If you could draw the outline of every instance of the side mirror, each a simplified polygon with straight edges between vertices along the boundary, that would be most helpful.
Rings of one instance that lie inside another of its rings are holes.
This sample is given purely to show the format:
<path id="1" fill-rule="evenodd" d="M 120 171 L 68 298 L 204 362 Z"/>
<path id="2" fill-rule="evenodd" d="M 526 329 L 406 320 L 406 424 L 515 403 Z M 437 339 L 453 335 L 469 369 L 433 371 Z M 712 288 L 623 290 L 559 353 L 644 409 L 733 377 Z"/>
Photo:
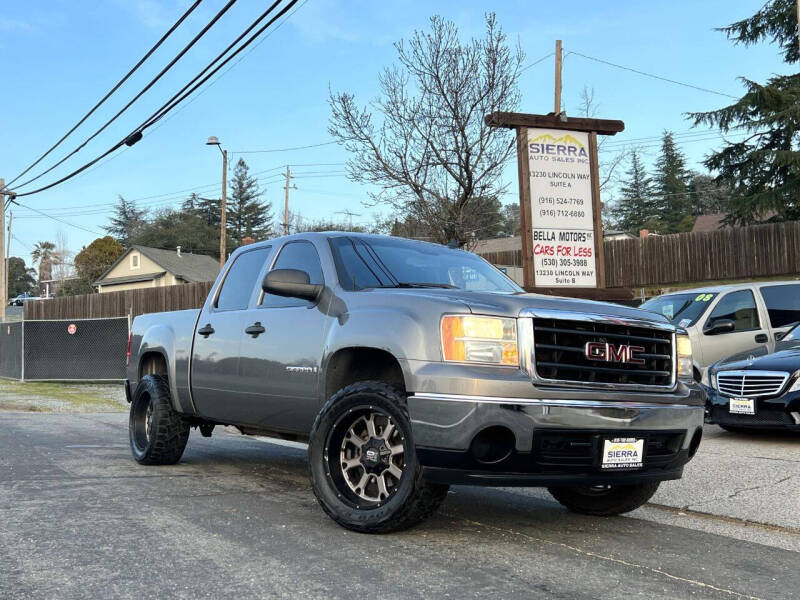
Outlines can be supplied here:
<path id="1" fill-rule="evenodd" d="M 704 328 L 704 334 L 709 335 L 719 335 L 733 332 L 735 329 L 735 321 L 728 319 L 715 320 L 713 324 Z"/>
<path id="2" fill-rule="evenodd" d="M 268 272 L 262 283 L 262 288 L 265 293 L 272 294 L 284 297 L 293 297 L 308 300 L 313 302 L 317 299 L 323 290 L 323 286 L 319 284 L 311 284 L 309 274 L 304 271 L 293 269 L 278 269 Z"/>

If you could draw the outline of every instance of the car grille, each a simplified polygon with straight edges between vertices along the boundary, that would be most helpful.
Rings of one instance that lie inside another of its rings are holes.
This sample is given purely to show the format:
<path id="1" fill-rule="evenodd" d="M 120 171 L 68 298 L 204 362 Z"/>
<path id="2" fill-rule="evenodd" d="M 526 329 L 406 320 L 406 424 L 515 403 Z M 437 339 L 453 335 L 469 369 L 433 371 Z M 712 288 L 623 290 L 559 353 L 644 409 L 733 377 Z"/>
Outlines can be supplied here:
<path id="1" fill-rule="evenodd" d="M 781 392 L 789 377 L 789 373 L 783 372 L 755 371 L 724 371 L 717 374 L 717 384 L 720 392 L 727 396 L 751 398 L 776 395 Z"/>
<path id="2" fill-rule="evenodd" d="M 588 431 L 554 430 L 540 429 L 534 435 L 534 455 L 536 464 L 542 471 L 551 472 L 575 469 L 589 469 L 597 467 L 603 439 L 615 437 L 642 437 L 646 439 L 644 460 L 645 468 L 664 466 L 672 461 L 680 450 L 684 436 L 684 432 L 621 432 L 617 435 L 612 432 L 599 433 Z"/>
<path id="3" fill-rule="evenodd" d="M 605 385 L 603 384 L 670 387 L 674 384 L 673 335 L 671 331 L 618 323 L 541 318 L 533 318 L 535 372 L 540 379 L 560 384 Z M 629 345 L 644 348 L 637 356 L 643 360 L 643 364 L 590 360 L 586 354 L 586 346 L 588 342 L 608 343 L 618 347 Z"/>
<path id="4" fill-rule="evenodd" d="M 728 407 L 719 407 L 715 406 L 712 410 L 711 422 L 724 425 L 748 427 L 789 427 L 797 425 L 791 415 L 785 411 L 766 409 L 757 409 L 756 415 L 730 414 Z"/>

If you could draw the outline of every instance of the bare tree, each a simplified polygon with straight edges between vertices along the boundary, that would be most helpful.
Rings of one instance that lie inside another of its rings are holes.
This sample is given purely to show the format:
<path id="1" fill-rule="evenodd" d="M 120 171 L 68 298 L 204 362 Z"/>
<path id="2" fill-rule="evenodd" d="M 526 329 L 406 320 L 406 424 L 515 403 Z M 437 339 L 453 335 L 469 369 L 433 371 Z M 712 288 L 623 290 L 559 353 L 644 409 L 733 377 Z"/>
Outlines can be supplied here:
<path id="1" fill-rule="evenodd" d="M 351 180 L 380 186 L 381 191 L 370 195 L 372 205 L 385 202 L 400 214 L 427 223 L 435 239 L 444 244 L 453 239 L 463 245 L 476 232 L 481 232 L 485 198 L 498 198 L 506 186 L 501 180 L 502 168 L 515 149 L 511 134 L 504 129 L 487 127 L 483 116 L 494 111 L 514 111 L 520 103 L 518 80 L 524 55 L 520 47 L 510 48 L 494 14 L 487 14 L 485 37 L 462 42 L 456 25 L 437 16 L 430 18 L 430 32 L 416 31 L 409 40 L 395 43 L 399 63 L 383 70 L 379 77 L 381 95 L 366 107 L 358 107 L 353 94 L 332 91 L 330 96 L 331 114 L 329 130 L 353 155 L 346 166 Z"/>
<path id="2" fill-rule="evenodd" d="M 623 150 L 615 153 L 607 151 L 603 152 L 603 146 L 610 136 L 598 136 L 598 150 L 599 186 L 601 191 L 610 184 L 617 183 L 616 169 L 623 163 L 627 156 L 627 151 Z M 579 115 L 590 118 L 595 118 L 599 111 L 600 105 L 595 99 L 595 93 L 594 88 L 584 85 L 581 91 L 580 98 L 577 108 Z"/>

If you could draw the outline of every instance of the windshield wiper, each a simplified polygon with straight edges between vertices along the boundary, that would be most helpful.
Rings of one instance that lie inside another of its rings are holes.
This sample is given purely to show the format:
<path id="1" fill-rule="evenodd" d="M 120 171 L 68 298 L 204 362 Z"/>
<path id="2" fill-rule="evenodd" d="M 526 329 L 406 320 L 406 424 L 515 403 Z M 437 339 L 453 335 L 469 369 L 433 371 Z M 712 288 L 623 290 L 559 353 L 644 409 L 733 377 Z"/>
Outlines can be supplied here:
<path id="1" fill-rule="evenodd" d="M 456 286 L 450 284 L 430 282 L 432 283 L 422 282 L 398 282 L 395 287 L 402 288 L 435 288 L 454 289 L 458 289 Z"/>

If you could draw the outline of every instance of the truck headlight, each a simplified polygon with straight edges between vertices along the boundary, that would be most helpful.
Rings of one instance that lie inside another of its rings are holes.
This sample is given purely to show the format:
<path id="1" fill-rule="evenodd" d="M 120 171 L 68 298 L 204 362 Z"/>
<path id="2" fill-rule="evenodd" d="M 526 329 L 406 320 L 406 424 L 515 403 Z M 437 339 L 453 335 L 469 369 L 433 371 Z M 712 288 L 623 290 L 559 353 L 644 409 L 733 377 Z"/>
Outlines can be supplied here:
<path id="1" fill-rule="evenodd" d="M 677 374 L 679 379 L 690 382 L 694 380 L 693 369 L 693 358 L 691 341 L 688 335 L 684 334 L 677 334 L 676 338 L 677 346 Z"/>
<path id="2" fill-rule="evenodd" d="M 519 366 L 516 319 L 495 317 L 464 315 L 449 315 L 443 317 L 441 323 L 441 333 L 444 361 L 483 363 L 514 366 Z"/>

